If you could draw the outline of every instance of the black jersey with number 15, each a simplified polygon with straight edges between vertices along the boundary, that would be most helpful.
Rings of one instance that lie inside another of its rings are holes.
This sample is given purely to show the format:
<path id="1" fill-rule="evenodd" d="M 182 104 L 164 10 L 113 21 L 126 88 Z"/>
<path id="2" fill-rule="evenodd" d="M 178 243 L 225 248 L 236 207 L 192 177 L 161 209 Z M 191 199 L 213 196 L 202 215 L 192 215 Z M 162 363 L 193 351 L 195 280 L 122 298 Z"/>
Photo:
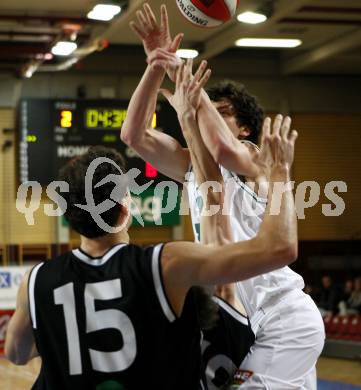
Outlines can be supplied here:
<path id="1" fill-rule="evenodd" d="M 192 290 L 188 293 L 181 317 L 177 318 L 169 305 L 163 286 L 160 262 L 161 245 L 145 249 L 132 245 L 119 244 L 111 249 L 102 258 L 92 258 L 78 249 L 35 266 L 29 278 L 29 303 L 36 344 L 42 360 L 41 372 L 32 389 L 64 390 L 68 389 L 123 390 L 155 389 L 160 390 L 190 390 L 198 388 L 200 373 L 200 331 L 196 304 Z"/>

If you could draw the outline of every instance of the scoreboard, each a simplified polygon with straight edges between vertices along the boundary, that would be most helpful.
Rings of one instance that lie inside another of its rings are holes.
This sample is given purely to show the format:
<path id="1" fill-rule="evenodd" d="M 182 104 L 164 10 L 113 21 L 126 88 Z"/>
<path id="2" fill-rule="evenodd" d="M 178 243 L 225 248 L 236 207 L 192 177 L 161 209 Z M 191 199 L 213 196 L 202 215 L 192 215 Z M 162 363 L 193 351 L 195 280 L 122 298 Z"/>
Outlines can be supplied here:
<path id="1" fill-rule="evenodd" d="M 169 179 L 158 172 L 149 164 L 145 162 L 131 149 L 120 140 L 120 131 L 126 116 L 129 101 L 121 100 L 81 100 L 59 99 L 24 99 L 20 101 L 18 121 L 19 133 L 19 177 L 21 183 L 28 181 L 38 181 L 41 185 L 46 185 L 57 178 L 59 168 L 70 159 L 84 153 L 90 146 L 101 145 L 113 148 L 121 152 L 126 161 L 126 169 L 137 168 L 142 172 L 137 179 L 137 183 L 141 185 L 150 180 L 157 182 Z M 184 142 L 176 114 L 167 102 L 159 102 L 153 115 L 152 126 L 174 137 L 184 146 Z"/>

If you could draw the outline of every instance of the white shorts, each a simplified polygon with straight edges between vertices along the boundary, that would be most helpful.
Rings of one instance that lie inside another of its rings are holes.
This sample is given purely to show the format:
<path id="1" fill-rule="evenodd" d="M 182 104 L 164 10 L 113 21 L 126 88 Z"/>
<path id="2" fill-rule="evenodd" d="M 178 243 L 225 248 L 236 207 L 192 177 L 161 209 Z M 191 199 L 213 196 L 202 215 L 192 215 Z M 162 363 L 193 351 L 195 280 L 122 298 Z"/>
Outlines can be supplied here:
<path id="1" fill-rule="evenodd" d="M 243 384 L 232 386 L 231 389 L 258 389 L 289 390 L 293 389 L 312 390 L 317 389 L 315 365 L 324 345 L 325 334 L 323 321 L 318 309 L 312 299 L 300 290 L 294 290 L 284 295 L 276 304 L 270 304 L 260 309 L 255 315 L 256 321 L 251 322 L 256 333 L 256 340 L 249 353 L 241 365 L 240 369 L 251 373 L 245 376 L 248 378 Z"/>

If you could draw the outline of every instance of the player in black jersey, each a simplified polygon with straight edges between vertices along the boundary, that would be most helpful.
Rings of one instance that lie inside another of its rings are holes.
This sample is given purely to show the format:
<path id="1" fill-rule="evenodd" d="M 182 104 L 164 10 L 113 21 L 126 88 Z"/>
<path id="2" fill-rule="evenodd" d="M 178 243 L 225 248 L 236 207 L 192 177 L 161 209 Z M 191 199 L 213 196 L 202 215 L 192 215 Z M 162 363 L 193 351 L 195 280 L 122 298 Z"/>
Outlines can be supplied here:
<path id="1" fill-rule="evenodd" d="M 297 257 L 297 231 L 293 195 L 289 188 L 283 193 L 280 214 L 271 216 L 268 209 L 258 236 L 249 241 L 217 247 L 211 247 L 189 242 L 176 242 L 145 249 L 129 244 L 127 220 L 130 214 L 127 195 L 101 215 L 104 221 L 114 227 L 122 227 L 120 231 L 109 233 L 105 232 L 82 205 L 87 204 L 85 179 L 88 168 L 100 157 L 104 160 L 96 167 L 91 184 L 92 195 L 96 205 L 108 203 L 116 186 L 108 179 L 118 174 L 123 160 L 117 152 L 97 146 L 67 164 L 61 172 L 61 179 L 69 182 L 69 192 L 62 193 L 68 205 L 65 215 L 71 226 L 82 235 L 80 248 L 34 267 L 20 287 L 16 311 L 8 327 L 5 349 L 6 356 L 16 364 L 25 364 L 34 356 L 41 355 L 43 366 L 33 389 L 108 389 L 137 390 L 144 388 L 163 390 L 190 390 L 198 388 L 200 376 L 200 327 L 194 293 L 191 287 L 197 285 L 212 285 L 240 280 L 289 264 Z M 269 178 L 271 182 L 288 182 L 294 151 L 295 133 L 290 133 L 289 129 L 276 124 L 271 135 L 270 121 L 266 121 L 264 129 L 265 142 L 261 161 L 270 168 Z M 202 77 L 204 65 L 189 84 L 194 93 L 198 93 L 208 77 Z M 209 227 L 218 229 L 217 219 L 228 218 L 218 213 L 210 219 Z M 183 68 L 178 73 L 178 81 L 182 82 Z"/>
<path id="2" fill-rule="evenodd" d="M 219 318 L 216 325 L 210 329 L 203 331 L 202 348 L 202 368 L 203 375 L 201 389 L 214 390 L 221 389 L 231 381 L 236 371 L 248 353 L 255 340 L 255 337 L 249 322 L 248 318 L 238 311 L 226 301 L 218 297 L 213 298 L 218 307 Z"/>

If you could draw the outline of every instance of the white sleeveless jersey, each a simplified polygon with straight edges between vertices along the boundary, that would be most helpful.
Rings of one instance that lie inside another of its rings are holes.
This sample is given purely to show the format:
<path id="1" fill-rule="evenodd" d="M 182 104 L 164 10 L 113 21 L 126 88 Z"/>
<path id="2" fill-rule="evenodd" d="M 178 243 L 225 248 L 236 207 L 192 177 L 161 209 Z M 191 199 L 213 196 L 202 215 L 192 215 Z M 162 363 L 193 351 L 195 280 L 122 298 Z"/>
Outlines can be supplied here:
<path id="1" fill-rule="evenodd" d="M 226 187 L 226 200 L 228 205 L 234 242 L 248 240 L 256 236 L 262 221 L 267 201 L 257 196 L 255 192 L 238 178 L 238 176 L 220 166 Z M 250 317 L 259 309 L 266 304 L 269 299 L 294 289 L 304 289 L 304 283 L 303 278 L 288 267 L 284 267 L 274 271 L 260 275 L 241 282 L 237 283 L 237 293 L 247 312 Z M 196 241 L 200 240 L 200 216 L 203 205 L 203 201 L 196 182 L 194 173 L 190 171 L 186 183 L 193 228 Z"/>

